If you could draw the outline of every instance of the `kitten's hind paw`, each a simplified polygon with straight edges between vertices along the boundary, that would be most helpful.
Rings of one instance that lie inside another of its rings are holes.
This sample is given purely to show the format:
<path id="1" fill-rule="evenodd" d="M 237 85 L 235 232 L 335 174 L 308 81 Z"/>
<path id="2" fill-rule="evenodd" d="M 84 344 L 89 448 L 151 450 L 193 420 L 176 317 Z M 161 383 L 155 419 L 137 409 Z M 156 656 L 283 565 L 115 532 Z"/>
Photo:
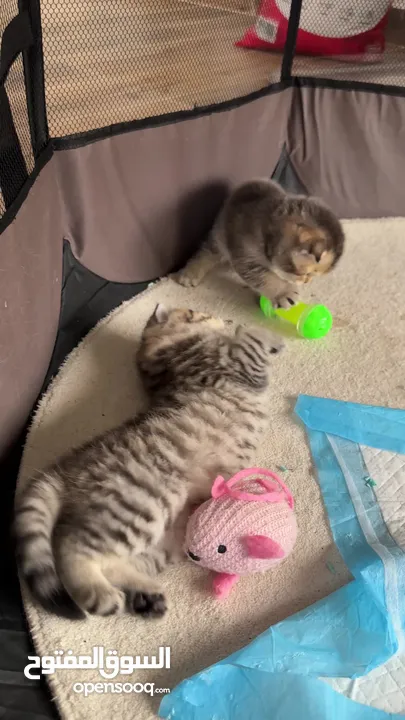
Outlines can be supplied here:
<path id="1" fill-rule="evenodd" d="M 146 617 L 156 618 L 161 617 L 166 613 L 167 608 L 165 596 L 161 593 L 135 592 L 128 596 L 127 601 L 128 610 L 136 614 Z"/>
<path id="2" fill-rule="evenodd" d="M 89 587 L 87 591 L 82 591 L 80 601 L 80 605 L 82 609 L 87 611 L 91 615 L 105 616 L 120 614 L 123 610 L 125 606 L 125 596 L 121 591 L 113 587 L 99 584 L 101 585 L 97 586 Z"/>

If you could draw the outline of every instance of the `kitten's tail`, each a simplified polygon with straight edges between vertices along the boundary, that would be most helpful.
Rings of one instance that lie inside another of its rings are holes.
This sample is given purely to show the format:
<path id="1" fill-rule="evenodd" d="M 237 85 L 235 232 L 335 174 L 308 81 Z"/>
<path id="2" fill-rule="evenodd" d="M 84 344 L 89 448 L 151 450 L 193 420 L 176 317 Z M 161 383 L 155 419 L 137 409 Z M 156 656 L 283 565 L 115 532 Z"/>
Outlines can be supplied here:
<path id="1" fill-rule="evenodd" d="M 59 478 L 51 473 L 45 473 L 33 479 L 16 502 L 14 526 L 17 560 L 20 573 L 35 597 L 43 607 L 51 611 L 73 618 L 77 613 L 76 607 L 60 581 L 56 570 L 52 542 L 53 531 L 60 512 L 62 501 L 62 484 Z"/>

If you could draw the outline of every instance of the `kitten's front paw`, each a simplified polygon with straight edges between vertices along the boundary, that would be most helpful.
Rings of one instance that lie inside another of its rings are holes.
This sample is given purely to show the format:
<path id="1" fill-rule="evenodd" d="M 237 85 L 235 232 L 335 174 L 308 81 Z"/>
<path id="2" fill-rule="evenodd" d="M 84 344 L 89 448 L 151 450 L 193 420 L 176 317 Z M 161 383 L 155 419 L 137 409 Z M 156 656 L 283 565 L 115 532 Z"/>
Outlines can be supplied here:
<path id="1" fill-rule="evenodd" d="M 125 606 L 125 594 L 113 586 L 101 585 L 88 588 L 87 592 L 82 591 L 81 597 L 77 597 L 76 600 L 81 608 L 92 615 L 107 616 L 121 613 Z"/>
<path id="2" fill-rule="evenodd" d="M 186 267 L 176 273 L 173 274 L 173 279 L 180 285 L 184 287 L 195 287 L 200 284 L 201 280 L 201 275 L 197 268 L 190 267 Z"/>
<path id="3" fill-rule="evenodd" d="M 130 611 L 141 616 L 154 618 L 161 617 L 165 614 L 167 608 L 165 596 L 161 593 L 134 592 L 128 599 L 127 605 Z"/>
<path id="4" fill-rule="evenodd" d="M 288 309 L 297 304 L 300 300 L 300 296 L 298 291 L 290 289 L 284 294 L 276 297 L 273 304 L 276 309 L 282 308 L 283 309 Z"/>

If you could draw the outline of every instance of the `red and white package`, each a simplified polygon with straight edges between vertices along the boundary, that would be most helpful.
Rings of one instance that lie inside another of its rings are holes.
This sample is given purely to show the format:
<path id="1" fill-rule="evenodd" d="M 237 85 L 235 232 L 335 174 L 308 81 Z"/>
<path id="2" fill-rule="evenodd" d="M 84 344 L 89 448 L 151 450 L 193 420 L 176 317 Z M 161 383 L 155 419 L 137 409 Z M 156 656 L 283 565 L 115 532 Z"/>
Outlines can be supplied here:
<path id="1" fill-rule="evenodd" d="M 296 49 L 296 54 L 318 56 L 333 56 L 342 59 L 352 59 L 368 61 L 381 59 L 385 47 L 385 29 L 392 0 L 316 0 L 303 0 Z M 282 51 L 286 41 L 291 4 L 291 0 L 263 0 L 254 26 L 249 28 L 237 46 L 254 49 Z"/>

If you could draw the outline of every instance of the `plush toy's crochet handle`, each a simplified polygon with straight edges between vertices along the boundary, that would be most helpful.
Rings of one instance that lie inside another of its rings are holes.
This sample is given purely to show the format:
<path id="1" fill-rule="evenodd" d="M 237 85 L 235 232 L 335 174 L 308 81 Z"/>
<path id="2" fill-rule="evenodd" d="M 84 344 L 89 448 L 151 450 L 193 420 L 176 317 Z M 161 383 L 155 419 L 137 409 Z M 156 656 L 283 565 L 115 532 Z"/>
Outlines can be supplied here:
<path id="1" fill-rule="evenodd" d="M 212 498 L 216 499 L 224 495 L 228 495 L 236 499 L 251 501 L 282 502 L 285 499 L 292 510 L 294 507 L 294 500 L 290 491 L 277 475 L 268 469 L 255 467 L 243 470 L 239 472 L 227 481 L 221 476 L 217 477 L 213 485 L 211 493 Z M 231 490 L 233 485 L 243 479 L 250 478 L 255 475 L 263 475 L 272 479 L 271 483 L 260 477 L 255 478 L 256 481 L 269 491 L 265 493 L 248 493 L 241 490 Z M 278 493 L 274 486 L 274 482 L 277 482 L 282 491 Z"/>
<path id="2" fill-rule="evenodd" d="M 235 574 L 221 573 L 217 573 L 214 577 L 213 584 L 213 588 L 215 596 L 219 599 L 225 599 L 229 594 L 233 586 L 238 580 L 239 576 Z"/>

